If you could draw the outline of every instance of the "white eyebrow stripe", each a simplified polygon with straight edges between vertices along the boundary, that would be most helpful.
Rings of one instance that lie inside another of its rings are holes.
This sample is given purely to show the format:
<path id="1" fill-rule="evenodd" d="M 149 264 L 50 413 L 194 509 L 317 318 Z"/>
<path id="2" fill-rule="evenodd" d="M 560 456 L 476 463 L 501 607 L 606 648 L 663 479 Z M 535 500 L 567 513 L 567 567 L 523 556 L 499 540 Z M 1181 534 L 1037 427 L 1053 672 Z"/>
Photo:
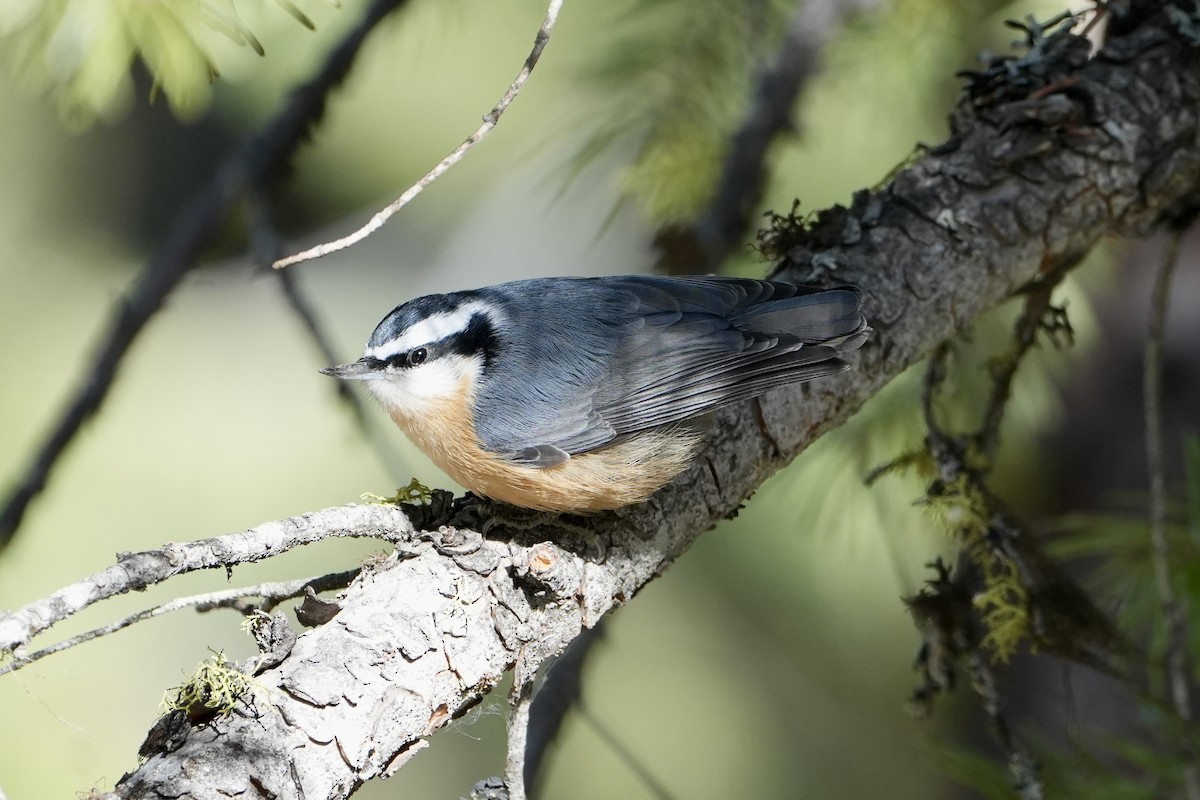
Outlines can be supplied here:
<path id="1" fill-rule="evenodd" d="M 411 326 L 399 337 L 375 347 L 366 349 L 364 356 L 384 360 L 422 345 L 426 345 L 443 340 L 455 334 L 465 331 L 473 316 L 482 312 L 491 319 L 490 307 L 478 302 L 469 302 L 449 312 L 440 312 L 423 319 Z"/>

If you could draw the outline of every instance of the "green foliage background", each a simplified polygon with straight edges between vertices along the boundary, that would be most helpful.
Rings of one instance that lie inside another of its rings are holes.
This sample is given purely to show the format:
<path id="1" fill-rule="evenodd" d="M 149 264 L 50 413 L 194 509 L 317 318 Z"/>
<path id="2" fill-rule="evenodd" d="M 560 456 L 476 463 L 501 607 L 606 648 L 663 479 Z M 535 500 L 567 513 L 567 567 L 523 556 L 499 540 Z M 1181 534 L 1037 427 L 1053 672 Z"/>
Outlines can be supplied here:
<path id="1" fill-rule="evenodd" d="M 957 699 L 941 706 L 935 722 L 914 722 L 903 710 L 917 638 L 898 598 L 919 588 L 925 562 L 947 545 L 912 503 L 924 490 L 920 477 L 892 478 L 867 491 L 860 479 L 873 467 L 920 443 L 915 373 L 899 378 L 846 426 L 825 437 L 756 495 L 740 518 L 713 532 L 615 619 L 588 673 L 586 704 L 676 797 L 950 797 L 954 783 L 930 756 L 961 718 Z M 7 244 L 0 280 L 0 477 L 15 480 L 69 391 L 81 380 L 108 309 L 162 236 L 171 215 L 231 143 L 255 131 L 359 14 L 364 2 L 277 4 L 224 0 L 10 0 L 0 4 L 0 46 L 9 65 L 0 77 L 0 235 Z M 540 67 L 493 137 L 372 241 L 336 257 L 301 267 L 300 280 L 320 306 L 347 358 L 390 307 L 413 295 L 538 274 L 603 274 L 648 269 L 653 225 L 684 220 L 704 205 L 726 139 L 745 107 L 745 86 L 772 51 L 791 6 L 781 0 L 624 0 L 612 3 L 568 3 Z M 390 488 L 415 475 L 433 485 L 449 485 L 393 431 L 406 473 L 389 476 L 355 434 L 272 277 L 248 266 L 240 231 L 234 228 L 138 341 L 102 414 L 71 449 L 14 546 L 0 558 L 0 607 L 9 609 L 110 564 L 114 552 L 219 534 Z M 281 194 L 278 216 L 288 230 L 343 231 L 406 186 L 474 128 L 523 60 L 544 8 L 539 0 L 420 1 L 377 31 Z M 1007 45 L 999 19 L 1058 7 L 944 0 L 896 0 L 873 15 L 853 19 L 825 55 L 826 68 L 798 108 L 799 134 L 778 144 L 765 209 L 820 208 L 879 181 L 920 142 L 941 142 L 958 70 L 981 48 Z M 217 647 L 240 659 L 253 650 L 232 616 L 177 616 L 152 622 L 0 679 L 0 789 L 14 800 L 109 786 L 128 769 L 162 694 Z M 491 703 L 444 735 L 389 784 L 367 786 L 359 796 L 454 797 L 501 768 L 502 713 Z M 1007 427 L 1006 486 L 1037 498 L 1036 439 L 1062 413 L 1049 376 L 1086 352 L 1096 333 L 1085 291 L 1066 286 L 1081 345 L 1070 354 L 1040 353 L 1024 372 Z M 649 791 L 584 720 L 574 717 L 552 763 L 546 797 L 645 798 Z M 330 545 L 235 573 L 237 584 L 316 573 L 376 549 L 353 543 Z M 168 597 L 226 586 L 214 573 L 107 604 L 62 631 L 69 634 Z M 982 322 L 962 361 L 979 364 L 1009 329 L 1010 309 Z M 983 370 L 966 369 L 953 387 L 965 413 L 980 397 Z M 766 269 L 747 250 L 731 268 L 751 274 Z"/>

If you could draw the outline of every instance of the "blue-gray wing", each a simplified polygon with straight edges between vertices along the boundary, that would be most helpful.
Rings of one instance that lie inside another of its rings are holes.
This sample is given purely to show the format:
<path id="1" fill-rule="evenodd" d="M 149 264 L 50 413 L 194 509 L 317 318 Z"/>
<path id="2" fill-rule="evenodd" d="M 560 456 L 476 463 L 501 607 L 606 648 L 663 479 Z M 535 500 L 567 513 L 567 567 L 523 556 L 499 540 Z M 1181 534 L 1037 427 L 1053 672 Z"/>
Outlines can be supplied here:
<path id="1" fill-rule="evenodd" d="M 500 335 L 504 356 L 504 374 L 490 374 L 477 399 L 476 427 L 484 446 L 530 466 L 551 466 L 630 434 L 694 417 L 783 385 L 810 380 L 849 368 L 837 355 L 862 344 L 868 330 L 861 312 L 861 296 L 855 288 L 816 290 L 773 281 L 717 277 L 691 278 L 624 276 L 592 279 L 545 279 L 500 285 L 494 289 L 507 299 Z"/>

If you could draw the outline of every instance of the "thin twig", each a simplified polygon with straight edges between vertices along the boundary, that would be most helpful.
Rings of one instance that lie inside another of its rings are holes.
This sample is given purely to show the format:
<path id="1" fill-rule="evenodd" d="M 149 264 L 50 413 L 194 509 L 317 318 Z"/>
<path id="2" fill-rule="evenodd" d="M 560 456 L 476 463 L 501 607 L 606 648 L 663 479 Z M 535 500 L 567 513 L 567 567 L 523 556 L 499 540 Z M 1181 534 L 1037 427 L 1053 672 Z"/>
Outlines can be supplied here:
<path id="1" fill-rule="evenodd" d="M 1145 408 L 1146 447 L 1150 486 L 1150 525 L 1153 565 L 1159 599 L 1167 629 L 1165 660 L 1166 679 L 1175 713 L 1186 723 L 1192 718 L 1188 657 L 1189 623 L 1185 606 L 1175 591 L 1171 571 L 1161 406 L 1163 362 L 1163 344 L 1172 275 L 1179 256 L 1182 232 L 1174 231 L 1168 241 L 1154 285 L 1145 355 L 1143 391 Z M 1184 780 L 1188 800 L 1200 800 L 1200 768 L 1194 746 L 1184 736 L 1182 743 L 1185 757 Z"/>
<path id="2" fill-rule="evenodd" d="M 334 538 L 349 537 L 378 538 L 398 545 L 412 538 L 412 525 L 399 507 L 387 505 L 334 507 L 283 520 L 272 521 L 246 531 L 185 543 L 172 543 L 156 550 L 119 554 L 117 564 L 13 611 L 0 613 L 0 652 L 12 651 L 21 658 L 20 650 L 35 636 L 97 602 L 131 591 L 140 590 L 187 572 L 220 568 L 230 570 L 233 566 L 269 558 L 300 546 Z"/>
<path id="3" fill-rule="evenodd" d="M 407 0 L 375 0 L 365 11 L 362 19 L 329 55 L 317 75 L 291 93 L 285 105 L 258 136 L 243 144 L 217 169 L 210 183 L 198 192 L 177 215 L 160 247 L 149 259 L 130 291 L 113 306 L 106 334 L 88 362 L 92 369 L 36 455 L 34 461 L 0 510 L 0 547 L 13 537 L 31 501 L 42 491 L 55 464 L 85 422 L 98 411 L 130 346 L 210 242 L 247 186 L 261 185 L 280 171 L 324 113 L 327 95 L 347 76 L 365 39 L 384 17 L 403 5 Z"/>
<path id="4" fill-rule="evenodd" d="M 238 602 L 250 598 L 261 598 L 263 611 L 268 611 L 280 602 L 303 595 L 306 587 L 312 587 L 314 591 L 326 591 L 347 586 L 359 573 L 359 568 L 343 572 L 290 581 L 261 583 L 257 585 L 201 594 L 180 598 L 140 611 L 104 626 L 79 634 L 29 654 L 20 656 L 10 663 L 0 666 L 0 676 L 24 667 L 53 654 L 116 632 L 139 622 L 191 607 L 204 611 L 225 607 L 237 607 Z M 244 613 L 247 609 L 237 608 Z"/>
<path id="5" fill-rule="evenodd" d="M 953 661 L 963 653 L 972 687 L 991 724 L 993 733 L 1004 752 L 1007 765 L 1021 800 L 1041 800 L 1044 790 L 1034 762 L 1014 738 L 1001 708 L 1001 696 L 993 673 L 981 649 L 977 610 L 969 601 L 964 605 L 933 618 L 940 620 L 933 632 L 943 638 L 946 646 L 941 658 L 945 663 L 926 662 L 927 680 L 920 692 L 928 703 L 931 691 L 942 691 L 952 685 Z M 982 483 L 982 475 L 968 468 L 961 441 L 942 429 L 937 419 L 936 399 L 947 376 L 947 359 L 951 351 L 950 342 L 943 342 L 929 355 L 921 391 L 921 406 L 927 430 L 926 443 L 941 480 L 949 484 L 965 474 L 982 496 L 990 498 Z M 984 580 L 965 546 L 959 552 L 951 584 L 943 567 L 938 567 L 940 584 L 931 584 L 939 591 L 934 595 L 925 595 L 926 602 L 935 597 L 961 602 L 977 594 Z M 1007 536 L 989 536 L 998 555 L 1010 559 L 1019 557 Z M 992 507 L 989 517 L 990 526 L 994 531 L 999 525 L 999 516 Z M 1033 317 L 1032 306 L 1026 305 L 1027 316 L 1040 321 L 1041 313 Z M 950 676 L 949 681 L 932 679 L 941 674 Z M 1009 392 L 1005 386 L 1000 406 Z"/>
<path id="6" fill-rule="evenodd" d="M 484 117 L 480 127 L 413 185 L 386 207 L 375 214 L 366 224 L 347 236 L 318 245 L 274 262 L 273 267 L 279 269 L 324 256 L 351 246 L 366 238 L 380 228 L 396 213 L 414 199 L 428 186 L 462 159 L 469 151 L 495 128 L 501 116 L 522 89 L 535 67 L 550 36 L 562 4 L 562 0 L 551 0 L 544 19 L 535 37 L 534 45 L 524 64 L 508 89 L 493 108 Z"/>
<path id="7" fill-rule="evenodd" d="M 507 731 L 507 752 L 505 772 L 505 779 L 509 800 L 527 800 L 524 773 L 526 746 L 533 692 L 532 676 L 522 679 L 521 670 L 515 670 L 514 682 L 510 695 L 509 717 Z"/>
<path id="8" fill-rule="evenodd" d="M 982 455 L 990 462 L 994 458 L 1000 442 L 999 430 L 1009 403 L 1014 379 L 1020 365 L 1037 340 L 1037 334 L 1042 329 L 1044 317 L 1051 308 L 1051 294 L 1057 283 L 1046 283 L 1033 288 L 1026 296 L 1024 307 L 1015 325 L 1013 349 L 992 364 L 992 391 L 976 438 Z"/>
<path id="9" fill-rule="evenodd" d="M 586 705 L 580 704 L 581 718 L 588 723 L 599 738 L 618 755 L 620 759 L 641 781 L 651 796 L 663 800 L 674 800 L 673 796 L 666 787 L 653 776 L 645 765 L 601 720 L 591 713 Z"/>
<path id="10" fill-rule="evenodd" d="M 530 711 L 530 719 L 524 759 L 524 778 L 527 790 L 535 794 L 550 745 L 556 739 L 568 712 L 580 703 L 582 695 L 582 671 L 589 655 L 604 637 L 605 619 L 601 618 L 593 627 L 584 629 L 570 644 L 560 658 L 551 666 L 544 682 L 537 690 Z"/>
<path id="11" fill-rule="evenodd" d="M 903 453 L 889 461 L 872 468 L 863 478 L 863 483 L 867 488 L 871 487 L 879 480 L 885 476 L 901 472 L 911 467 L 918 465 L 928 459 L 928 454 L 923 448 Z"/>
<path id="12" fill-rule="evenodd" d="M 967 667 L 971 680 L 972 687 L 991 723 L 993 734 L 1003 750 L 1010 775 L 1020 800 L 1041 800 L 1045 795 L 1045 787 L 1038 773 L 1038 765 L 1012 735 L 1010 727 L 1002 711 L 1002 702 L 997 682 L 986 657 L 974 646 L 967 657 Z"/>
<path id="13" fill-rule="evenodd" d="M 928 434 L 937 437 L 944 436 L 941 426 L 937 419 L 936 408 L 936 397 L 946 377 L 947 367 L 946 363 L 953 349 L 953 344 L 949 339 L 940 343 L 929 353 L 924 374 L 922 379 L 920 399 L 923 417 Z"/>
<path id="14" fill-rule="evenodd" d="M 544 683 L 535 694 L 530 709 L 524 759 L 524 777 L 526 790 L 537 795 L 536 789 L 550 744 L 556 739 L 567 713 L 576 708 L 632 773 L 642 781 L 654 797 L 671 800 L 671 795 L 651 774 L 648 768 L 600 721 L 588 713 L 582 699 L 582 673 L 584 665 L 596 646 L 605 636 L 605 618 L 601 618 L 595 626 L 583 630 L 571 643 L 563 654 L 551 667 Z"/>
<path id="15" fill-rule="evenodd" d="M 312 304 L 294 279 L 294 272 L 278 271 L 279 283 L 283 295 L 289 307 L 298 319 L 326 366 L 340 363 Z M 369 429 L 368 418 L 365 406 L 359 395 L 352 390 L 348 382 L 336 380 L 334 387 L 339 399 L 343 402 L 363 437 L 374 446 L 378 441 Z M 398 465 L 392 453 L 378 452 L 381 461 L 394 473 Z"/>
<path id="16" fill-rule="evenodd" d="M 350 383 L 345 381 L 330 381 L 332 387 L 344 404 L 361 436 L 369 445 L 391 479 L 400 481 L 406 465 L 395 449 L 387 445 L 389 438 L 374 421 L 376 417 L 369 416 L 361 396 Z M 314 305 L 298 284 L 294 271 L 274 271 L 285 299 L 319 354 L 324 366 L 336 364 L 339 360 Z M 247 210 L 251 232 L 251 250 L 256 262 L 265 268 L 283 255 L 283 243 L 272 218 L 270 202 L 265 192 L 260 189 L 248 193 Z"/>
<path id="17" fill-rule="evenodd" d="M 409 466 L 395 448 L 388 445 L 389 441 L 395 441 L 391 430 L 378 424 L 379 416 L 368 413 L 361 396 L 348 381 L 333 381 L 333 389 L 348 411 L 363 440 L 367 442 L 386 472 L 388 477 L 398 484 L 404 480 L 405 469 Z M 284 296 L 327 366 L 339 363 L 313 305 L 296 282 L 294 272 L 283 270 L 274 272 L 280 277 L 280 285 Z"/>
<path id="18" fill-rule="evenodd" d="M 926 447 L 937 468 L 940 482 L 930 489 L 929 499 L 950 497 L 962 504 L 960 538 L 963 543 L 951 581 L 940 565 L 938 578 L 909 603 L 926 642 L 919 661 L 926 677 L 913 696 L 914 708 L 925 712 L 934 695 L 953 686 L 955 661 L 964 656 L 972 686 L 1004 754 L 1007 767 L 1020 800 L 1041 800 L 1046 792 L 1035 761 L 1015 737 L 1002 710 L 1001 697 L 994 674 L 981 647 L 980 631 L 989 627 L 971 598 L 992 585 L 991 564 L 1006 565 L 1016 573 L 1023 596 L 1012 601 L 1027 615 L 1021 635 L 1047 651 L 1117 677 L 1126 677 L 1118 659 L 1104 657 L 1115 650 L 1124 653 L 1121 640 L 1108 619 L 1075 584 L 1039 551 L 1036 542 L 983 482 L 999 440 L 999 430 L 1019 363 L 1034 345 L 1039 331 L 1071 331 L 1060 313 L 1047 321 L 1054 282 L 1036 287 L 1029 295 L 1016 326 L 1013 350 L 992 368 L 992 394 L 980 426 L 973 438 L 987 457 L 982 465 L 967 462 L 966 440 L 940 427 L 935 403 L 945 378 L 949 346 L 943 343 L 930 354 L 921 388 L 921 406 L 927 429 Z"/>
<path id="19" fill-rule="evenodd" d="M 929 354 L 922 380 L 920 399 L 923 417 L 926 428 L 926 446 L 936 468 L 941 481 L 952 484 L 966 468 L 961 442 L 943 430 L 937 418 L 937 397 L 947 376 L 947 363 L 954 348 L 950 339 L 938 344 Z"/>

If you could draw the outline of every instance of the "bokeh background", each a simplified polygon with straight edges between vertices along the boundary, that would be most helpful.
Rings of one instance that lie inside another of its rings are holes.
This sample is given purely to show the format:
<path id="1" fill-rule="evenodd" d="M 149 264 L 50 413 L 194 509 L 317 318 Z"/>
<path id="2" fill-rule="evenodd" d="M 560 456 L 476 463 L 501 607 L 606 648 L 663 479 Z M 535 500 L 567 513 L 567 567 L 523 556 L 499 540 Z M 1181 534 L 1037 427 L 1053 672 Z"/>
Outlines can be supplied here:
<path id="1" fill-rule="evenodd" d="M 663 577 L 616 614 L 585 678 L 585 715 L 572 716 L 550 764 L 545 797 L 650 798 L 653 790 L 597 730 L 608 729 L 674 797 L 971 797 L 944 768 L 944 746 L 977 739 L 978 712 L 957 697 L 938 704 L 935 720 L 915 721 L 904 710 L 918 638 L 898 598 L 919 589 L 925 566 L 948 545 L 912 503 L 923 493 L 920 478 L 898 475 L 866 490 L 862 475 L 920 441 L 914 374 L 905 376 L 762 488 L 737 519 L 708 534 Z M 747 82 L 770 52 L 787 4 L 717 0 L 568 3 L 535 76 L 492 136 L 374 237 L 349 251 L 295 269 L 344 359 L 352 359 L 379 318 L 411 296 L 539 275 L 621 273 L 651 269 L 654 229 L 700 209 L 725 137 L 744 109 Z M 450 484 L 393 429 L 379 428 L 395 458 L 389 467 L 359 436 L 273 275 L 252 263 L 235 223 L 137 340 L 101 413 L 70 448 L 12 546 L 0 555 L 0 608 L 16 607 L 110 564 L 115 553 L 219 534 L 395 488 L 415 476 L 434 486 Z M 0 488 L 15 482 L 67 397 L 85 377 L 105 319 L 181 206 L 233 144 L 257 130 L 361 12 L 364 0 L 296 0 L 317 28 L 310 32 L 272 3 L 242 1 L 235 8 L 266 51 L 264 58 L 215 29 L 205 43 L 222 76 L 166 98 L 136 65 L 129 82 L 66 99 L 48 83 L 70 48 L 5 54 L 0 89 Z M 404 188 L 466 136 L 511 80 L 545 11 L 541 0 L 419 0 L 378 28 L 277 197 L 276 220 L 295 246 L 347 231 Z M 959 69 L 972 67 L 978 51 L 1008 46 L 1003 19 L 1061 11 L 1054 3 L 893 0 L 847 21 L 797 110 L 798 131 L 777 144 L 764 209 L 819 209 L 881 180 L 921 142 L 942 142 Z M 216 649 L 241 659 L 254 649 L 231 612 L 163 617 L 0 678 L 0 792 L 11 800 L 67 796 L 90 787 L 108 788 L 129 769 L 164 692 Z M 1101 254 L 1064 290 L 1081 343 L 1068 353 L 1040 352 L 1025 371 L 1011 413 L 1001 485 L 1020 510 L 1057 510 L 1054 451 L 1066 380 L 1106 345 L 1092 311 L 1116 285 L 1115 267 Z M 503 695 L 499 693 L 390 780 L 364 787 L 360 797 L 459 797 L 477 780 L 503 771 Z M 380 545 L 339 541 L 234 571 L 232 585 L 312 575 L 353 565 Z M 231 585 L 215 573 L 187 576 L 139 595 L 108 602 L 55 631 L 66 635 L 169 598 Z M 963 362 L 1006 331 L 1011 309 L 982 322 Z M 15 37 L 34 4 L 0 5 L 0 37 Z M 752 275 L 767 268 L 746 248 L 728 268 Z M 968 408 L 980 384 L 969 371 L 954 390 Z"/>

